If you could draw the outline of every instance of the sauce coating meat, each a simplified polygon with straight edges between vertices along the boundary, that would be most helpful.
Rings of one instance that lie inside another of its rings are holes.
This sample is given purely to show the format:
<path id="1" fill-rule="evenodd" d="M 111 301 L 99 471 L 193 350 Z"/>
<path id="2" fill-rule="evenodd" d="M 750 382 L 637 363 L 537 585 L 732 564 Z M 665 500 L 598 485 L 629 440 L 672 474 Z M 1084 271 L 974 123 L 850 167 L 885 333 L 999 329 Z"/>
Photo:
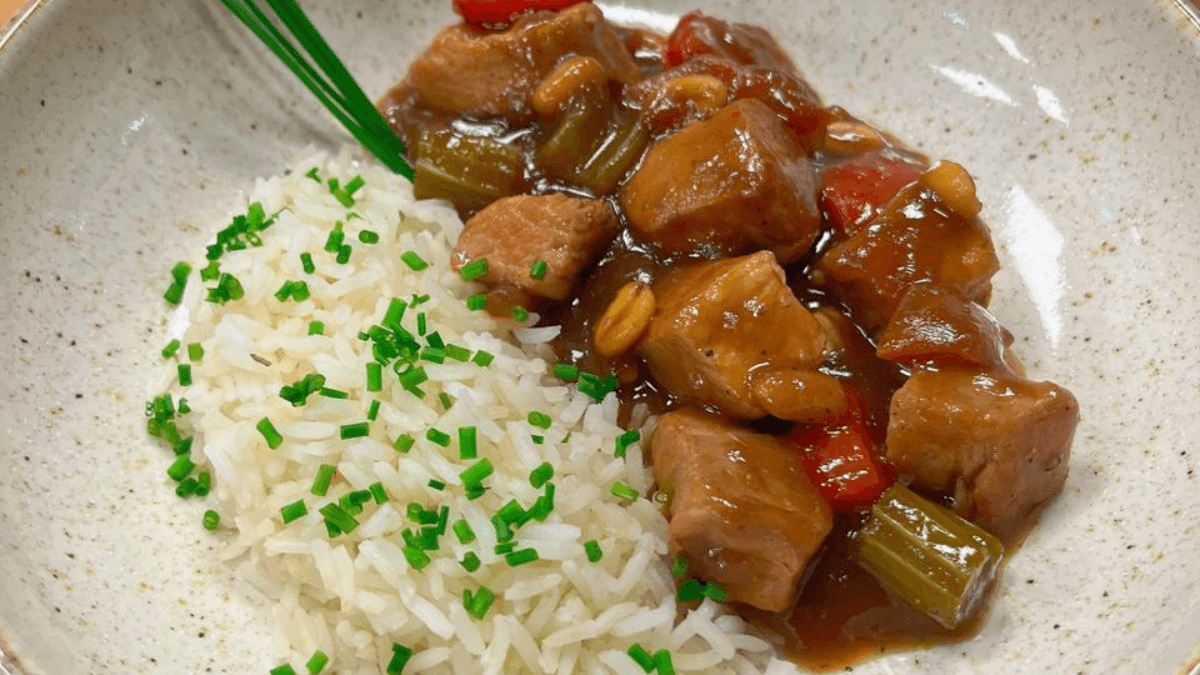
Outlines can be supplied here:
<path id="1" fill-rule="evenodd" d="M 999 262 L 969 173 L 951 161 L 934 162 L 844 110 L 824 104 L 768 30 L 692 12 L 667 36 L 611 25 L 591 2 L 550 2 L 558 11 L 488 12 L 442 31 L 379 106 L 411 150 L 417 196 L 448 199 L 467 220 L 453 257 L 457 269 L 481 260 L 490 313 L 520 321 L 528 309 L 562 330 L 554 345 L 561 360 L 601 377 L 613 374 L 626 411 L 640 404 L 661 415 L 649 444 L 649 461 L 667 504 L 672 554 L 690 560 L 689 575 L 720 587 L 745 615 L 788 636 L 788 653 L 811 667 L 836 668 L 882 647 L 961 638 L 978 624 L 978 609 L 1002 559 L 1063 485 L 1079 410 L 1072 394 L 1054 383 L 1029 381 L 1011 348 L 1012 336 L 985 309 Z"/>

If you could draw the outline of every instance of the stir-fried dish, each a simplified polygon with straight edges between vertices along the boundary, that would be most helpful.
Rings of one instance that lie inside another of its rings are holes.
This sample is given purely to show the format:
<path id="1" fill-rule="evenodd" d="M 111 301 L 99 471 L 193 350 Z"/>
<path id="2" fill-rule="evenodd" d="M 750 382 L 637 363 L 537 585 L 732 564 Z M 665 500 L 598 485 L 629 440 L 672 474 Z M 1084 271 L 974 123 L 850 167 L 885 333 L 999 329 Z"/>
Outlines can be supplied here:
<path id="1" fill-rule="evenodd" d="M 669 36 L 611 24 L 591 2 L 456 2 L 465 21 L 442 30 L 379 106 L 411 151 L 417 197 L 449 199 L 466 220 L 452 263 L 488 288 L 487 311 L 520 321 L 536 310 L 544 324 L 564 327 L 555 345 L 560 360 L 595 380 L 617 386 L 627 408 L 643 402 L 659 415 L 649 456 L 669 525 L 681 597 L 712 582 L 745 614 L 788 632 L 794 657 L 813 664 L 842 662 L 886 644 L 945 639 L 969 632 L 1001 559 L 1063 485 L 1079 407 L 1070 392 L 1054 383 L 1031 381 L 1010 348 L 1014 338 L 985 309 L 999 262 L 969 173 L 951 161 L 933 162 L 883 131 L 821 100 L 768 30 L 690 13 Z"/>

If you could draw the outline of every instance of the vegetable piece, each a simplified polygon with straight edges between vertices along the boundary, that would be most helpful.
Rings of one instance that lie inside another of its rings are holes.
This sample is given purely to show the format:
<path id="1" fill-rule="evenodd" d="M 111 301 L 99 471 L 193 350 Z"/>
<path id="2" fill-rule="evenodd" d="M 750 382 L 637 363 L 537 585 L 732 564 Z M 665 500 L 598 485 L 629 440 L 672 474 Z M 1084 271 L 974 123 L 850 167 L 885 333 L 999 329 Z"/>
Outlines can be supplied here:
<path id="1" fill-rule="evenodd" d="M 675 670 L 673 664 L 671 653 L 665 649 L 660 649 L 654 653 L 654 662 L 659 675 L 675 675 Z"/>
<path id="2" fill-rule="evenodd" d="M 310 675 L 317 675 L 328 664 L 329 658 L 326 653 L 319 649 L 314 651 L 312 655 L 305 665 L 305 668 Z"/>
<path id="3" fill-rule="evenodd" d="M 482 621 L 485 616 L 496 599 L 496 595 L 492 590 L 485 586 L 480 586 L 478 590 L 473 593 L 468 589 L 464 589 L 463 594 L 463 603 L 464 607 L 471 616 L 477 620 Z"/>
<path id="4" fill-rule="evenodd" d="M 461 212 L 474 212 L 501 197 L 522 193 L 524 186 L 524 160 L 517 149 L 488 137 L 462 135 L 450 129 L 424 130 L 417 142 L 417 159 L 415 169 L 414 194 L 418 199 L 435 198 L 448 199 Z"/>
<path id="5" fill-rule="evenodd" d="M 543 10 L 557 11 L 588 0 L 454 0 L 453 5 L 454 11 L 461 15 L 464 21 L 477 27 L 498 29 L 506 27 L 523 14 L 534 11 Z"/>
<path id="6" fill-rule="evenodd" d="M 833 507 L 839 509 L 850 509 L 872 505 L 892 482 L 891 472 L 877 458 L 881 454 L 867 429 L 865 409 L 856 393 L 848 387 L 844 387 L 849 407 L 848 412 L 828 425 L 807 427 L 793 435 L 801 449 L 801 459 L 807 473 L 823 498 Z"/>
<path id="7" fill-rule="evenodd" d="M 278 449 L 284 440 L 282 436 L 277 430 L 269 418 L 264 417 L 256 424 L 256 428 L 265 439 L 270 449 Z"/>
<path id="8" fill-rule="evenodd" d="M 921 178 L 924 168 L 905 157 L 892 154 L 868 153 L 831 167 L 823 172 L 819 201 L 820 208 L 826 215 L 829 223 L 839 235 L 850 237 L 864 226 L 880 209 L 906 185 Z"/>
<path id="9" fill-rule="evenodd" d="M 534 279 L 540 279 L 544 278 L 548 269 L 548 263 L 544 260 L 538 259 L 531 264 L 530 277 Z"/>
<path id="10" fill-rule="evenodd" d="M 473 426 L 465 426 L 458 429 L 459 450 L 460 460 L 476 459 L 478 453 L 477 446 L 477 428 Z"/>
<path id="11" fill-rule="evenodd" d="M 548 462 L 544 462 L 530 472 L 529 481 L 533 488 L 539 489 L 545 485 L 554 476 L 554 470 L 552 465 Z"/>
<path id="12" fill-rule="evenodd" d="M 487 258 L 478 258 L 467 263 L 460 268 L 460 276 L 465 281 L 473 281 L 486 275 L 488 271 L 488 263 Z"/>
<path id="13" fill-rule="evenodd" d="M 290 523 L 306 515 L 307 509 L 305 502 L 301 499 L 286 505 L 280 509 L 280 513 L 284 524 Z"/>
<path id="14" fill-rule="evenodd" d="M 340 430 L 340 438 L 344 440 L 369 436 L 370 430 L 369 422 L 361 422 L 351 424 L 341 425 Z"/>
<path id="15" fill-rule="evenodd" d="M 413 653 L 412 649 L 396 643 L 392 644 L 392 656 L 387 665 L 386 670 L 387 675 L 401 675 Z"/>
<path id="16" fill-rule="evenodd" d="M 288 38 L 254 0 L 222 0 L 223 4 L 273 52 L 305 85 L 349 132 L 387 167 L 411 180 L 414 172 L 404 159 L 405 145 L 390 127 L 307 17 L 295 0 L 270 0 L 270 5 L 282 25 L 293 36 Z M 353 179 L 345 191 L 348 198 L 352 191 Z"/>
<path id="17" fill-rule="evenodd" d="M 971 617 L 983 598 L 1004 555 L 1004 545 L 985 530 L 916 494 L 898 482 L 890 488 L 873 507 L 855 542 L 855 553 L 859 563 L 888 589 L 948 629 L 953 629 Z"/>
<path id="18" fill-rule="evenodd" d="M 332 483 L 336 470 L 334 466 L 329 464 L 322 464 L 319 467 L 309 492 L 317 496 L 325 496 Z"/>
<path id="19" fill-rule="evenodd" d="M 653 656 L 648 652 L 639 643 L 635 643 L 628 648 L 627 653 L 646 673 L 650 673 L 654 671 L 656 666 Z"/>
<path id="20" fill-rule="evenodd" d="M 585 541 L 583 545 L 587 559 L 593 563 L 599 562 L 603 556 L 603 552 L 598 541 L 594 540 Z"/>
<path id="21" fill-rule="evenodd" d="M 418 254 L 414 251 L 410 250 L 401 255 L 401 261 L 413 271 L 421 271 L 428 268 L 428 263 Z"/>
<path id="22" fill-rule="evenodd" d="M 206 531 L 215 531 L 219 526 L 221 519 L 219 513 L 211 509 L 205 511 L 202 520 L 202 525 Z"/>

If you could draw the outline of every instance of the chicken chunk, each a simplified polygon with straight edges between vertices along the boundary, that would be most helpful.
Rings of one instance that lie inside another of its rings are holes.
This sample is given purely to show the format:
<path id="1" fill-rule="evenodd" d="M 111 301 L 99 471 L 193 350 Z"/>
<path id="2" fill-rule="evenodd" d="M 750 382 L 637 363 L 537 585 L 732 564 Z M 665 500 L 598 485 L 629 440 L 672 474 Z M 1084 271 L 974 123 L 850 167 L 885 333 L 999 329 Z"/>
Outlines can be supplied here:
<path id="1" fill-rule="evenodd" d="M 794 421 L 820 421 L 846 410 L 843 390 L 833 379 L 815 370 L 825 359 L 826 333 L 813 315 L 800 304 L 787 285 L 784 273 L 770 252 L 763 251 L 748 256 L 698 264 L 658 280 L 653 286 L 657 307 L 637 349 L 659 383 L 676 396 L 694 403 L 711 406 L 735 418 L 750 420 L 770 415 Z"/>
<path id="2" fill-rule="evenodd" d="M 690 570 L 702 579 L 719 584 L 729 592 L 729 599 L 769 611 L 782 611 L 790 607 L 807 564 L 832 528 L 832 511 L 809 480 L 797 454 L 774 437 L 742 429 L 722 419 L 691 409 L 683 409 L 663 415 L 650 444 L 654 474 L 661 488 L 671 495 L 669 535 L 672 552 L 688 558 Z"/>
<path id="3" fill-rule="evenodd" d="M 446 28 L 436 36 L 428 49 L 413 62 L 403 85 L 415 90 L 425 105 L 438 110 L 480 118 L 502 117 L 519 124 L 534 119 L 530 98 L 538 84 L 566 55 L 593 56 L 621 83 L 630 83 L 641 77 L 638 68 L 615 30 L 604 21 L 601 11 L 591 3 L 581 3 L 558 12 L 537 12 L 524 17 L 506 31 L 498 32 L 478 29 L 463 23 Z"/>
<path id="4" fill-rule="evenodd" d="M 916 372 L 892 398 L 885 454 L 902 475 L 910 475 L 915 486 L 954 498 L 956 512 L 1004 539 L 1018 535 L 1039 506 L 1058 494 L 1067 476 L 1070 446 L 1079 417 L 1078 403 L 1071 393 L 1052 382 L 1034 382 L 1008 375 L 991 375 L 974 367 Z"/>
<path id="5" fill-rule="evenodd" d="M 949 209 L 934 192 L 918 182 L 903 188 L 880 214 L 850 237 L 837 243 L 821 258 L 816 267 L 817 274 L 851 306 L 860 322 L 872 330 L 887 324 L 907 289 L 917 283 L 957 287 L 972 301 L 984 304 L 991 291 L 990 279 L 1000 267 L 987 227 L 977 217 L 965 217 Z"/>
<path id="6" fill-rule="evenodd" d="M 783 265 L 799 259 L 811 248 L 821 223 L 816 203 L 816 179 L 811 164 L 795 145 L 779 118 L 763 103 L 748 98 L 728 105 L 708 119 L 694 124 L 652 146 L 621 191 L 620 199 L 633 231 L 668 254 L 703 254 L 711 257 L 739 255 L 762 249 L 772 250 Z"/>
<path id="7" fill-rule="evenodd" d="M 457 270 L 472 260 L 483 258 L 488 259 L 488 272 L 480 281 L 494 286 L 501 285 L 518 288 L 531 295 L 557 300 L 568 297 L 579 276 L 619 231 L 619 223 L 611 206 L 606 201 L 567 196 L 561 193 L 535 196 L 522 195 L 498 199 L 468 220 L 451 256 L 452 267 Z M 538 259 L 546 262 L 546 273 L 540 280 L 531 276 L 531 268 Z"/>

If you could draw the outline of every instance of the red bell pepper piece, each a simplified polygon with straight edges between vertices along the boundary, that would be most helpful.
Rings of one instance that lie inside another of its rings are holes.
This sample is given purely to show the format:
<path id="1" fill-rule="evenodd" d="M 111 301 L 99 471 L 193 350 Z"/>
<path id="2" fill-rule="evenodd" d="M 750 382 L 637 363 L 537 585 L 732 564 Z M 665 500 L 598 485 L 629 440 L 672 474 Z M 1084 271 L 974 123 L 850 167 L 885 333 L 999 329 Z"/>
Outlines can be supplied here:
<path id="1" fill-rule="evenodd" d="M 793 72 L 795 68 L 790 58 L 770 33 L 760 27 L 746 24 L 732 23 L 706 15 L 697 10 L 683 16 L 668 38 L 663 55 L 663 66 L 668 69 L 677 66 L 693 57 L 703 55 L 714 55 L 736 63 L 767 68 L 784 72 Z"/>
<path id="2" fill-rule="evenodd" d="M 893 482 L 893 475 L 878 458 L 879 451 L 866 427 L 864 409 L 858 397 L 850 388 L 846 387 L 850 409 L 848 413 L 829 424 L 805 427 L 791 436 L 798 442 L 802 462 L 810 479 L 827 502 L 835 509 L 849 509 L 871 506 Z"/>
<path id="3" fill-rule="evenodd" d="M 825 170 L 822 177 L 823 186 L 820 192 L 820 207 L 826 214 L 835 231 L 847 237 L 851 236 L 860 229 L 905 186 L 919 179 L 924 172 L 924 167 L 906 158 L 887 155 L 880 152 L 871 152 L 859 156 Z"/>
<path id="4" fill-rule="evenodd" d="M 507 26 L 522 14 L 533 11 L 542 10 L 557 11 L 588 0 L 453 0 L 453 9 L 463 17 L 464 21 L 474 26 L 486 28 L 502 28 Z"/>

